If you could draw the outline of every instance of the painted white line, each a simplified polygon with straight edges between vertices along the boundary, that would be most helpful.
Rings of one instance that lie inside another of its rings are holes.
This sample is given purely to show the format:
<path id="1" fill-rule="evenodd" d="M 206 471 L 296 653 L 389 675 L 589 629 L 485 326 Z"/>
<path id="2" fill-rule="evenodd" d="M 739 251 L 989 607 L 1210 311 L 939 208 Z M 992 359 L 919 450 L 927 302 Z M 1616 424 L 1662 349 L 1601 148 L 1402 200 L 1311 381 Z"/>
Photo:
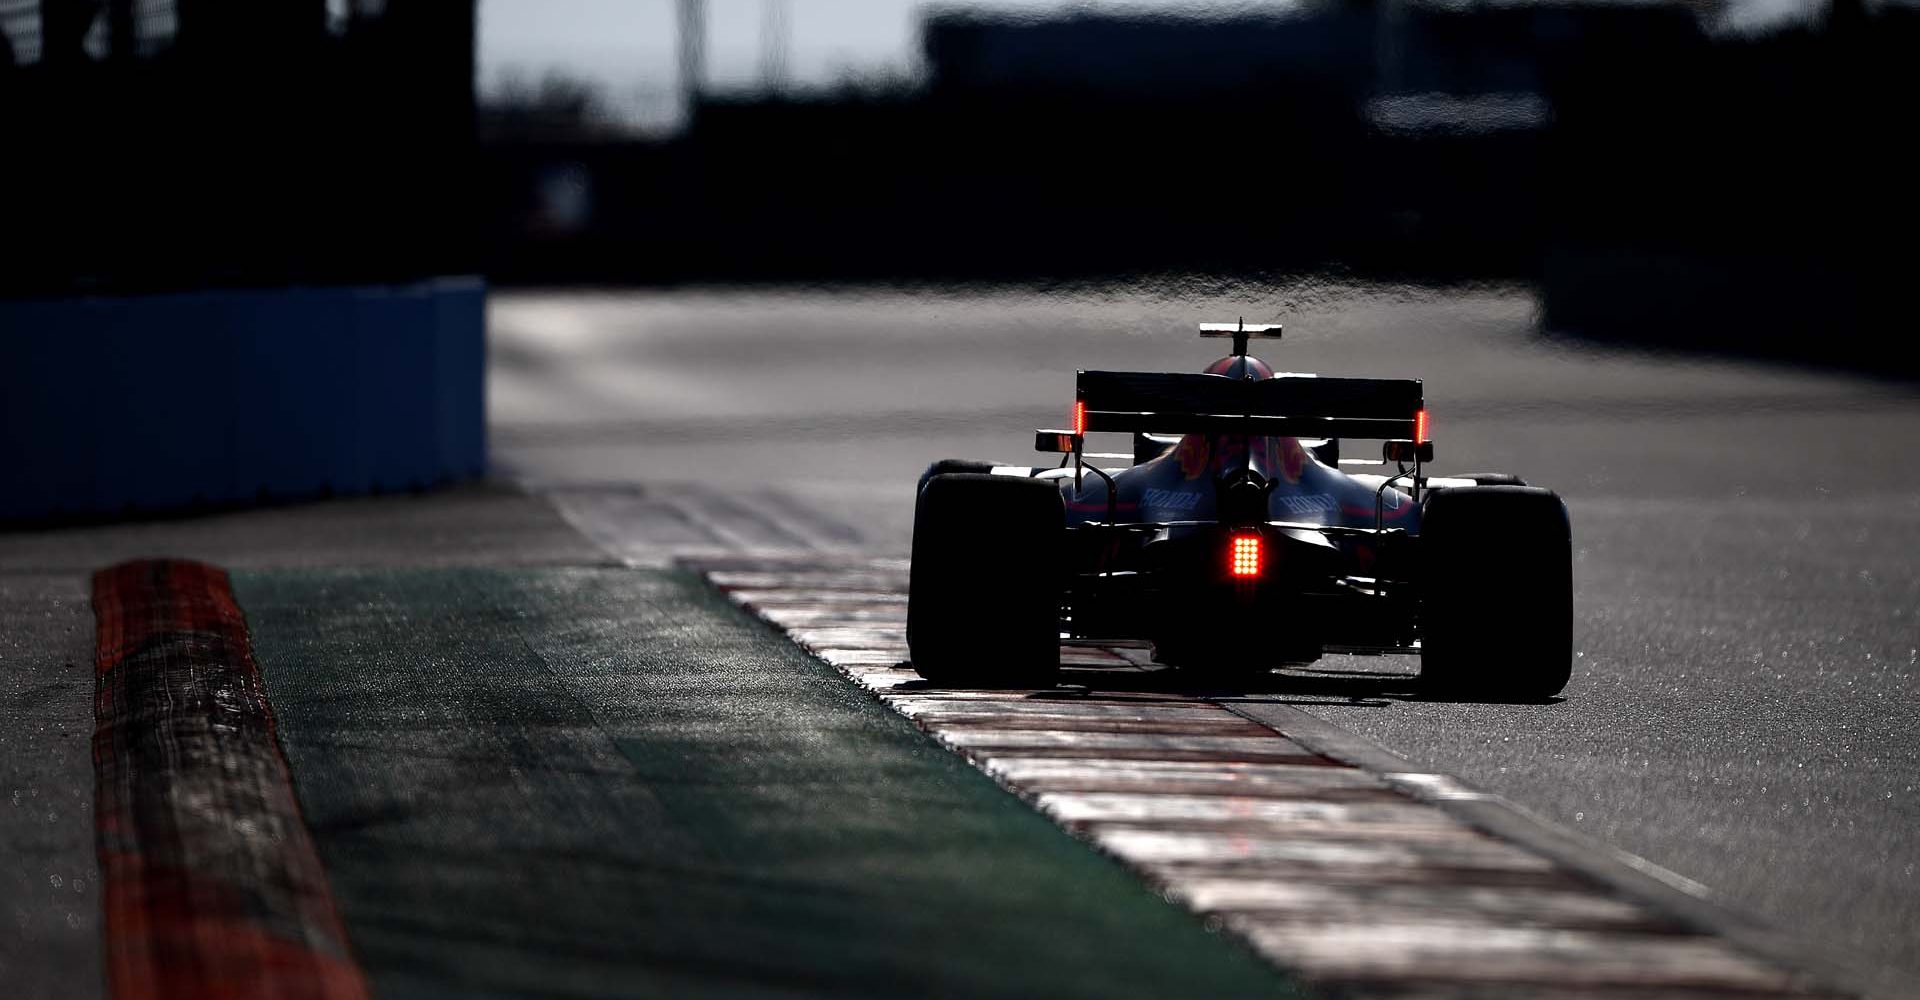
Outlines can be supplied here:
<path id="1" fill-rule="evenodd" d="M 1391 785 L 1411 791 L 1419 797 L 1434 800 L 1472 801 L 1491 797 L 1472 789 L 1447 775 L 1430 773 L 1412 773 L 1400 772 L 1384 774 L 1380 776 Z"/>
<path id="2" fill-rule="evenodd" d="M 627 566 L 659 568 L 681 559 L 706 559 L 724 556 L 785 556 L 818 552 L 824 557 L 857 552 L 859 533 L 777 491 L 723 492 L 699 484 L 541 483 L 522 486 L 549 499 L 565 521 Z"/>
<path id="3" fill-rule="evenodd" d="M 693 524 L 736 551 L 749 552 L 766 547 L 709 513 L 701 504 L 689 502 L 685 496 L 668 493 L 661 496 L 663 502 L 689 523 Z"/>

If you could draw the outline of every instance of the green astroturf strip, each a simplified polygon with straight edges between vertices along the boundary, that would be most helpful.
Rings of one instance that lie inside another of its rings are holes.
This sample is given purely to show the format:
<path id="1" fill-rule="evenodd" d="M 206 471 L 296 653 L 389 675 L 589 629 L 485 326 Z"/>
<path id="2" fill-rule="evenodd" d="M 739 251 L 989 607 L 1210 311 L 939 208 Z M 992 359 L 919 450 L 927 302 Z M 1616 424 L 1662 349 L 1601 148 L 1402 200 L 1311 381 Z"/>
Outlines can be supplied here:
<path id="1" fill-rule="evenodd" d="M 1295 995 L 1291 982 L 1063 832 L 833 672 L 683 574 L 611 569 L 276 571 L 235 574 L 299 794 L 358 955 L 380 996 L 904 996 L 1171 997 Z"/>

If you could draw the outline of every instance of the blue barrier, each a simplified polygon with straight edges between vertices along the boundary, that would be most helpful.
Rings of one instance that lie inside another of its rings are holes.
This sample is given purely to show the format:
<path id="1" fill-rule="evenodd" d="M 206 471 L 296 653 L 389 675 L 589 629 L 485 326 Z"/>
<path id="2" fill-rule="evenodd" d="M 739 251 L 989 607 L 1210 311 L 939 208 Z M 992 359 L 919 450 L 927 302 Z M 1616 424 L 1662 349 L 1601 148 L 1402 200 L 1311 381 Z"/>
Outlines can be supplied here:
<path id="1" fill-rule="evenodd" d="M 485 473 L 485 288 L 478 278 L 449 278 L 408 285 L 220 291 L 122 297 L 0 301 L 0 520 L 171 510 L 202 505 L 419 488 Z"/>

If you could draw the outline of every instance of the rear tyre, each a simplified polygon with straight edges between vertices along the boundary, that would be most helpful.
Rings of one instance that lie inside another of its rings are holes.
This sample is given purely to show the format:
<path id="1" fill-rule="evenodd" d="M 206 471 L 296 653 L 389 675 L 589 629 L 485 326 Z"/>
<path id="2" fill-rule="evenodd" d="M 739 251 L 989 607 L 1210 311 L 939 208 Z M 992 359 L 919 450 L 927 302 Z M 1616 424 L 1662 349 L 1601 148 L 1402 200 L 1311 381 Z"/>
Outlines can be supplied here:
<path id="1" fill-rule="evenodd" d="M 1419 539 L 1423 576 L 1421 685 L 1428 694 L 1445 698 L 1539 702 L 1561 692 L 1570 678 L 1572 651 L 1572 598 L 1570 525 L 1564 504 L 1552 491 L 1513 484 L 1433 491 L 1423 505 Z"/>
<path id="2" fill-rule="evenodd" d="M 955 459 L 944 459 L 932 463 L 920 476 L 916 489 L 916 497 L 934 476 L 946 474 L 989 474 L 994 466 L 991 462 Z"/>
<path id="3" fill-rule="evenodd" d="M 912 666 L 922 677 L 941 685 L 992 687 L 1048 687 L 1056 681 L 1059 669 L 1060 606 L 1065 572 L 1065 513 L 1060 491 L 1052 481 L 967 473 L 946 473 L 933 475 L 920 491 L 916 508 L 910 575 L 907 634 Z"/>
<path id="4" fill-rule="evenodd" d="M 1468 479 L 1480 486 L 1527 486 L 1526 481 L 1517 475 L 1505 473 L 1485 473 L 1475 472 L 1446 477 L 1457 479 Z"/>

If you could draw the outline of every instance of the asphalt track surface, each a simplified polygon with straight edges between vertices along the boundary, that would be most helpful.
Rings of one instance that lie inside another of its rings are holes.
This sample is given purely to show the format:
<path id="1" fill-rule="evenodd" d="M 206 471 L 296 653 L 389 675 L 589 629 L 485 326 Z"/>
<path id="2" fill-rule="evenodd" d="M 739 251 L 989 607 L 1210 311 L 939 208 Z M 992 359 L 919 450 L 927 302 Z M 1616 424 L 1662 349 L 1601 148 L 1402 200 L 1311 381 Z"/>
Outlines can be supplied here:
<path id="1" fill-rule="evenodd" d="M 1062 422 L 1076 367 L 1198 369 L 1217 350 L 1187 333 L 1198 320 L 1284 321 L 1290 333 L 1268 356 L 1278 369 L 1424 378 L 1443 471 L 1510 470 L 1567 497 L 1576 537 L 1577 672 L 1563 699 L 1550 705 L 1439 704 L 1407 698 L 1406 661 L 1330 658 L 1292 682 L 1293 701 L 1318 716 L 1696 882 L 1717 902 L 1809 935 L 1897 995 L 1920 977 L 1920 714 L 1914 711 L 1920 668 L 1920 472 L 1908 458 L 1920 442 L 1920 399 L 1910 386 L 1744 361 L 1616 350 L 1542 334 L 1526 294 L 1497 290 L 1437 293 L 1305 283 L 1276 288 L 1174 282 L 1056 291 L 699 292 L 496 296 L 492 307 L 494 454 L 506 472 L 552 488 L 700 482 L 726 496 L 787 499 L 791 521 L 851 525 L 862 544 L 902 551 L 909 535 L 913 478 L 934 457 L 1022 460 L 1030 429 Z"/>
<path id="2" fill-rule="evenodd" d="M 0 764 L 6 779 L 0 795 L 0 918 L 6 921 L 0 943 L 0 976 L 20 997 L 98 997 L 101 986 L 98 940 L 100 896 L 94 857 L 93 782 L 89 745 L 93 729 L 92 625 L 84 573 L 34 572 L 0 576 L 0 694 Z"/>

